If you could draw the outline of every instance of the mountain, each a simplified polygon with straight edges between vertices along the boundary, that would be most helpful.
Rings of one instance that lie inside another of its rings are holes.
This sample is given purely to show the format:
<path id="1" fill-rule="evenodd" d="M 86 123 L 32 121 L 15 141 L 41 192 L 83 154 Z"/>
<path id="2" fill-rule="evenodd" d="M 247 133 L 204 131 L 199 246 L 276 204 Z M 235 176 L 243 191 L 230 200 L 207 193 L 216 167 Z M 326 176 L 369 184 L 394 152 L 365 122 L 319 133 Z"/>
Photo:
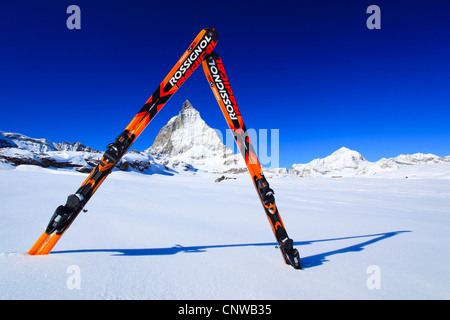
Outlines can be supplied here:
<path id="1" fill-rule="evenodd" d="M 46 139 L 39 139 L 31 138 L 21 134 L 5 132 L 0 131 L 0 168 L 6 169 L 10 169 L 20 165 L 34 165 L 43 167 L 64 168 L 69 168 L 81 172 L 89 173 L 99 162 L 102 156 L 101 152 L 84 145 L 79 142 L 71 143 L 67 142 L 59 143 L 55 143 Z M 141 172 L 151 170 L 154 172 L 165 172 L 169 169 L 154 161 L 152 155 L 131 150 L 121 160 L 116 167 L 119 171 L 136 170 Z"/>
<path id="2" fill-rule="evenodd" d="M 99 151 L 90 148 L 78 142 L 72 143 L 67 142 L 59 143 L 55 143 L 50 141 L 46 139 L 39 139 L 31 138 L 21 134 L 17 133 L 13 133 L 0 131 L 0 148 L 8 147 L 31 151 L 32 152 L 40 153 L 50 151 L 78 151 L 99 153 Z"/>
<path id="3" fill-rule="evenodd" d="M 442 157 L 437 156 L 429 153 L 428 154 L 420 153 L 414 153 L 416 154 L 400 155 L 394 158 L 387 159 L 383 158 L 376 162 L 381 166 L 394 167 L 400 165 L 411 165 L 427 163 L 437 163 L 450 162 L 450 156 Z"/>
<path id="4" fill-rule="evenodd" d="M 340 175 L 344 171 L 358 171 L 366 167 L 368 162 L 360 153 L 351 150 L 347 148 L 343 147 L 333 153 L 325 158 L 321 159 L 316 159 L 307 164 L 295 164 L 289 169 L 289 173 L 295 175 L 302 177 L 309 176 L 316 177 L 314 176 L 333 175 Z"/>
<path id="5" fill-rule="evenodd" d="M 244 172 L 246 169 L 245 164 L 240 154 L 233 154 L 232 150 L 226 147 L 215 130 L 208 126 L 197 111 L 187 99 L 183 104 L 182 108 L 178 115 L 171 118 L 167 124 L 161 129 L 156 137 L 152 146 L 144 151 L 151 154 L 166 165 L 184 168 L 184 170 L 192 170 L 199 169 L 212 172 Z"/>
<path id="6" fill-rule="evenodd" d="M 450 156 L 445 157 L 441 157 L 431 154 L 427 154 L 419 153 L 407 155 L 401 155 L 389 159 L 383 158 L 375 162 L 368 162 L 359 152 L 343 147 L 326 157 L 321 159 L 316 159 L 306 164 L 294 164 L 288 169 L 289 174 L 301 177 L 342 177 L 365 176 L 374 176 L 383 173 L 396 171 L 407 166 L 446 163 L 450 163 Z"/>

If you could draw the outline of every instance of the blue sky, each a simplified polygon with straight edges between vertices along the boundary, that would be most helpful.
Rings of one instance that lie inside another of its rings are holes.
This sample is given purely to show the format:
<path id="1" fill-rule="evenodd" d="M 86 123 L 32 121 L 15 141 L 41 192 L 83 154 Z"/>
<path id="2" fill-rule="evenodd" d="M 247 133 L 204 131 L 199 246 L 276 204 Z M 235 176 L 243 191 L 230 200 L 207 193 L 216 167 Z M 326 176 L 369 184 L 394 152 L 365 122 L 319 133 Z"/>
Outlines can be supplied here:
<path id="1" fill-rule="evenodd" d="M 285 167 L 326 156 L 342 146 L 359 151 L 370 161 L 403 153 L 428 152 L 442 156 L 450 155 L 450 22 L 448 15 L 450 4 L 446 1 L 378 1 L 374 0 L 322 1 L 152 1 L 4 1 L 0 5 L 0 130 L 20 133 L 37 138 L 44 137 L 56 142 L 77 141 L 101 150 L 121 132 L 153 92 L 202 27 L 215 27 L 220 37 L 216 49 L 223 59 L 239 106 L 247 127 L 257 129 L 279 129 L 280 149 L 280 166 Z M 188 98 L 209 125 L 224 132 L 227 126 L 200 67 L 166 105 L 132 147 L 140 151 L 150 146 L 161 127 L 180 110 L 183 101 Z M 77 4 L 81 10 L 81 30 L 70 30 L 66 28 L 67 6 Z M 370 30 L 366 27 L 367 7 L 374 4 L 381 8 L 381 30 Z"/>

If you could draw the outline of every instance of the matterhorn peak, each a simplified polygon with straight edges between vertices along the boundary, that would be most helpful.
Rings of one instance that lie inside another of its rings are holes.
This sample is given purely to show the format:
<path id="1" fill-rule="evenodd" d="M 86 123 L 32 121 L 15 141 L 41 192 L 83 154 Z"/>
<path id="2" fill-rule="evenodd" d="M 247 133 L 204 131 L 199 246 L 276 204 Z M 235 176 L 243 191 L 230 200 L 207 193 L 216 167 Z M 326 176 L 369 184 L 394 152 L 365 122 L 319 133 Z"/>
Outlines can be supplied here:
<path id="1" fill-rule="evenodd" d="M 182 110 L 194 109 L 195 110 L 191 103 L 186 99 L 183 103 L 182 108 Z"/>
<path id="2" fill-rule="evenodd" d="M 161 129 L 154 141 L 153 145 L 144 151 L 152 154 L 169 162 L 183 162 L 191 165 L 197 168 L 201 168 L 210 171 L 228 170 L 239 167 L 244 163 L 238 159 L 240 155 L 236 155 L 228 148 L 224 145 L 217 132 L 206 124 L 197 111 L 188 100 L 185 100 L 178 115 L 171 118 L 167 124 Z"/>

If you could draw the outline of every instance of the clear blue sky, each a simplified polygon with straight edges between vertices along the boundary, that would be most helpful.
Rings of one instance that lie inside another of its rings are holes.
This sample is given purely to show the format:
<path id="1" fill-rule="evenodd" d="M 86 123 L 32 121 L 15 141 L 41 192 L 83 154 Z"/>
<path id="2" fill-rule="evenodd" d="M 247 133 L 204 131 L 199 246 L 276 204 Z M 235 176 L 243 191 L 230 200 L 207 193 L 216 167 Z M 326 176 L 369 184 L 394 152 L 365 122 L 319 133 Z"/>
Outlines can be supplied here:
<path id="1" fill-rule="evenodd" d="M 359 151 L 370 161 L 403 153 L 430 152 L 441 156 L 450 155 L 450 2 L 441 0 L 415 1 L 381 1 L 375 0 L 241 1 L 82 1 L 1 1 L 0 9 L 0 130 L 20 133 L 37 138 L 44 137 L 56 142 L 77 141 L 101 150 L 119 134 L 142 106 L 200 30 L 206 27 L 215 27 L 220 37 L 216 49 L 223 59 L 238 103 L 248 129 L 280 129 L 280 166 L 288 167 L 294 163 L 305 163 L 319 157 L 324 157 L 343 146 Z M 172 98 L 135 143 L 134 148 L 141 151 L 151 145 L 159 129 L 180 110 L 183 101 L 188 98 L 209 125 L 224 131 L 226 124 L 200 67 Z M 81 8 L 81 30 L 70 30 L 66 28 L 67 6 L 75 4 Z M 367 7 L 374 4 L 381 8 L 381 30 L 370 30 L 366 27 Z"/>

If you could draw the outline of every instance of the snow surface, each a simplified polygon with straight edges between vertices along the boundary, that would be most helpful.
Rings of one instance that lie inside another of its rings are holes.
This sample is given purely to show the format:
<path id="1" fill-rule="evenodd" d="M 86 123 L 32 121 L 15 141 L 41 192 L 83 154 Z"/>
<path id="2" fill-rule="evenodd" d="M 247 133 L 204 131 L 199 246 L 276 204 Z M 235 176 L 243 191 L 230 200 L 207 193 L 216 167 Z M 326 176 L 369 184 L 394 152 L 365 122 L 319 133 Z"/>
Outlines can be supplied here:
<path id="1" fill-rule="evenodd" d="M 334 179 L 300 178 L 290 175 L 268 179 L 276 193 L 277 204 L 288 232 L 301 254 L 304 270 L 295 270 L 284 263 L 249 176 L 244 174 L 231 176 L 236 178 L 214 183 L 218 175 L 203 172 L 166 175 L 116 171 L 109 176 L 86 207 L 89 211 L 80 215 L 48 256 L 27 256 L 27 251 L 43 231 L 56 207 L 81 184 L 87 174 L 61 169 L 49 169 L 21 164 L 13 170 L 0 170 L 0 299 L 450 299 L 449 267 L 450 263 L 450 174 L 433 172 L 437 167 L 428 167 L 428 175 L 416 174 L 416 178 L 350 178 Z M 375 275 L 380 289 L 369 287 Z M 80 288 L 73 288 L 70 284 L 76 275 Z"/>

